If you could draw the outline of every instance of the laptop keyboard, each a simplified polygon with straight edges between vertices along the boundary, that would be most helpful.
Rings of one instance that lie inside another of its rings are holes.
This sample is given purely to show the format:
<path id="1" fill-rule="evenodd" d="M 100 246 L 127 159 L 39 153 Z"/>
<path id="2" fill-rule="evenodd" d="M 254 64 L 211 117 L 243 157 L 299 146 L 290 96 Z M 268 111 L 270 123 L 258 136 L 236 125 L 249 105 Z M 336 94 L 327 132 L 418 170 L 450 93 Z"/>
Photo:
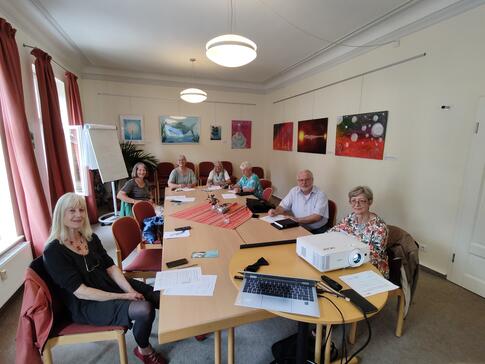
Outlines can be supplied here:
<path id="1" fill-rule="evenodd" d="M 246 282 L 242 292 L 272 296 L 307 301 L 313 301 L 312 286 L 307 286 L 297 282 L 289 282 L 278 280 L 258 278 L 246 277 Z"/>

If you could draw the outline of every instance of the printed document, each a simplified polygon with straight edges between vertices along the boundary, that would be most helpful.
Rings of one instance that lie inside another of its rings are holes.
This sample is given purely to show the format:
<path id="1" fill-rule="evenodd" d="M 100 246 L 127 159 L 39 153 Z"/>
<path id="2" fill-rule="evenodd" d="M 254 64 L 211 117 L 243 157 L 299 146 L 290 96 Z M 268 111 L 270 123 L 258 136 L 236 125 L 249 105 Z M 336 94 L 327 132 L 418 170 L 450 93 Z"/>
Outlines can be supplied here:
<path id="1" fill-rule="evenodd" d="M 154 285 L 154 290 L 157 291 L 176 286 L 181 285 L 187 285 L 192 283 L 198 281 L 201 275 L 201 267 L 192 267 L 190 268 L 179 269 L 173 270 L 169 270 L 157 272 Z"/>
<path id="2" fill-rule="evenodd" d="M 186 296 L 213 296 L 214 291 L 217 278 L 217 275 L 201 275 L 198 280 L 188 284 L 184 284 L 170 287 L 164 290 L 163 295 Z"/>
<path id="3" fill-rule="evenodd" d="M 341 276 L 339 278 L 353 289 L 358 292 L 361 296 L 366 297 L 380 293 L 393 290 L 399 288 L 399 287 L 394 284 L 375 272 L 370 270 L 363 272 Z"/>

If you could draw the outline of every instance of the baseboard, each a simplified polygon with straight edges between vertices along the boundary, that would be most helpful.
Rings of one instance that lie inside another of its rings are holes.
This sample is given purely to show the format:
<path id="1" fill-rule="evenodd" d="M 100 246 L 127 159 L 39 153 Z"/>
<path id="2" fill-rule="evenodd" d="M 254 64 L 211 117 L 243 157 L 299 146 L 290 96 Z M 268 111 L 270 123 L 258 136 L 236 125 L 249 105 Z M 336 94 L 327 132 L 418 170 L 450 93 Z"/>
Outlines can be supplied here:
<path id="1" fill-rule="evenodd" d="M 419 266 L 421 271 L 422 270 L 435 276 L 445 279 L 447 279 L 447 275 L 439 272 L 430 268 L 420 264 Z"/>

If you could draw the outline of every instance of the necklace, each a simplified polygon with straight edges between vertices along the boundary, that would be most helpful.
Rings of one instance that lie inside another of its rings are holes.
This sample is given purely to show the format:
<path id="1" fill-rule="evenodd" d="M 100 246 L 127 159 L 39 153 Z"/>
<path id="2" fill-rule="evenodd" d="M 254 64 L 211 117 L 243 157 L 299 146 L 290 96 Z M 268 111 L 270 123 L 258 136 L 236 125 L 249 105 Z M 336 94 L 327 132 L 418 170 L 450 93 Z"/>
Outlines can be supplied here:
<path id="1" fill-rule="evenodd" d="M 72 248 L 79 254 L 80 254 L 84 256 L 88 254 L 89 253 L 89 249 L 87 244 L 83 237 L 82 237 L 81 233 L 78 232 L 80 239 L 77 241 L 76 241 L 69 239 L 69 242 Z"/>

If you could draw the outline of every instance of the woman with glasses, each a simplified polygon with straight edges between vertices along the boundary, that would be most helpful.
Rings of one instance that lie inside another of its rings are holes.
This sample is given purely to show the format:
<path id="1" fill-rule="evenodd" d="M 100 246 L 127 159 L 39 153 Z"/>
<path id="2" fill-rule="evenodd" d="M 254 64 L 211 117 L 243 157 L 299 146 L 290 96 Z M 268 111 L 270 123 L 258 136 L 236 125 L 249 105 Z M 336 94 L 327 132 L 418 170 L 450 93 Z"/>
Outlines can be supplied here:
<path id="1" fill-rule="evenodd" d="M 333 227 L 330 231 L 345 232 L 354 236 L 363 242 L 369 245 L 370 249 L 370 253 L 371 263 L 378 268 L 385 277 L 389 278 L 389 272 L 388 259 L 386 249 L 387 245 L 388 229 L 386 223 L 377 215 L 369 210 L 373 200 L 373 194 L 370 188 L 366 186 L 359 186 L 352 189 L 348 194 L 350 204 L 353 211 L 339 223 Z"/>
<path id="2" fill-rule="evenodd" d="M 156 364 L 165 363 L 164 358 L 152 348 L 149 342 L 149 338 L 155 315 L 155 308 L 159 308 L 159 295 L 154 293 L 152 287 L 142 282 L 131 279 L 127 279 L 106 252 L 99 239 L 92 231 L 87 216 L 84 197 L 73 193 L 67 193 L 58 200 L 54 210 L 50 235 L 44 251 L 44 263 L 49 274 L 58 287 L 57 293 L 66 305 L 73 321 L 77 323 L 104 326 L 112 325 L 132 327 L 134 338 L 138 345 L 134 350 L 135 355 L 144 363 Z"/>

